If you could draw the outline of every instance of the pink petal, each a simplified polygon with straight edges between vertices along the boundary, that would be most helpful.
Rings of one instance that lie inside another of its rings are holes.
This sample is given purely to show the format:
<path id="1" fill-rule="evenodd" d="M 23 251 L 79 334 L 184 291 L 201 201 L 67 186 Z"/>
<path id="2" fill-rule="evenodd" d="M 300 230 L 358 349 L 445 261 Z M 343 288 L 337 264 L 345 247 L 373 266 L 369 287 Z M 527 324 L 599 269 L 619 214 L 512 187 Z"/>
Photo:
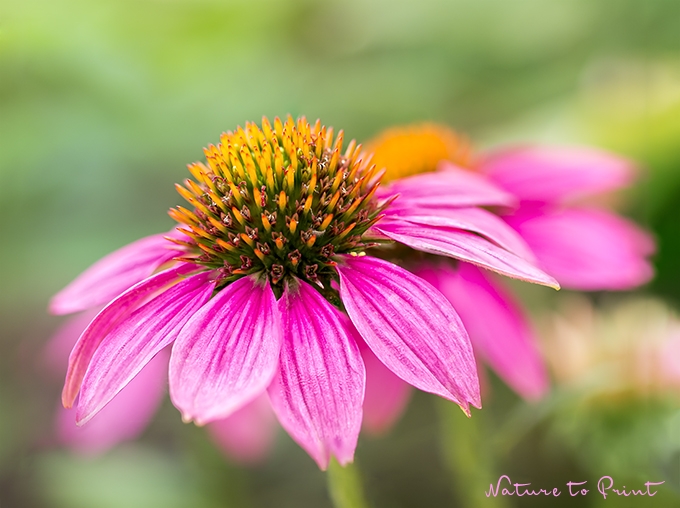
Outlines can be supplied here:
<path id="1" fill-rule="evenodd" d="M 363 426 L 369 433 L 380 434 L 390 429 L 404 411 L 411 393 L 411 386 L 398 377 L 377 358 L 363 340 L 358 341 L 366 370 L 366 389 L 363 407 Z"/>
<path id="2" fill-rule="evenodd" d="M 466 230 L 481 235 L 494 242 L 503 248 L 529 261 L 535 261 L 535 257 L 522 237 L 504 221 L 500 217 L 481 208 L 470 207 L 452 208 L 426 208 L 414 206 L 415 207 L 394 210 L 390 209 L 386 210 L 386 216 L 394 221 L 405 220 L 412 223 L 434 226 L 443 226 L 451 228 Z M 377 223 L 379 228 L 381 223 Z"/>
<path id="3" fill-rule="evenodd" d="M 166 388 L 166 372 L 169 355 L 163 350 L 149 362 L 141 371 L 111 402 L 89 421 L 87 425 L 76 426 L 74 411 L 61 408 L 58 417 L 58 430 L 60 442 L 81 453 L 88 454 L 99 454 L 124 441 L 133 439 L 139 436 L 147 426 L 160 405 Z"/>
<path id="4" fill-rule="evenodd" d="M 79 338 L 69 358 L 69 363 L 65 383 L 62 394 L 62 403 L 67 408 L 71 407 L 77 395 L 89 364 L 96 350 L 104 338 L 113 328 L 153 295 L 164 287 L 174 282 L 180 277 L 196 269 L 194 265 L 184 264 L 180 265 L 154 275 L 131 287 L 108 304 L 102 310 L 92 321 Z"/>
<path id="5" fill-rule="evenodd" d="M 174 244 L 164 238 L 165 234 L 159 234 L 146 237 L 136 241 L 106 256 L 98 261 L 87 269 L 65 288 L 52 298 L 49 308 L 53 314 L 66 314 L 75 312 L 99 305 L 105 304 L 133 285 L 148 277 L 162 265 L 176 257 L 179 253 Z"/>
<path id="6" fill-rule="evenodd" d="M 106 335 L 93 356 L 82 384 L 76 415 L 79 424 L 85 423 L 108 403 L 123 387 L 127 385 L 148 362 L 161 350 L 175 339 L 186 322 L 210 297 L 215 285 L 209 281 L 210 272 L 202 272 L 182 280 L 163 292 L 128 316 Z"/>
<path id="7" fill-rule="evenodd" d="M 482 357 L 507 384 L 526 399 L 533 400 L 541 398 L 548 391 L 548 379 L 544 365 L 537 346 L 537 340 L 517 305 L 501 286 L 482 271 L 473 265 L 462 262 L 457 270 L 447 266 L 425 267 L 415 272 L 441 291 L 457 310 L 469 335 L 476 353 Z"/>
<path id="8" fill-rule="evenodd" d="M 398 198 L 390 207 L 396 209 L 406 208 L 414 206 L 426 207 L 446 207 L 495 206 L 514 207 L 517 203 L 517 199 L 511 194 L 498 187 L 486 177 L 459 168 L 448 162 L 444 162 L 440 165 L 441 171 L 421 174 L 397 180 L 384 189 L 380 190 L 379 196 L 384 199 L 399 194 Z"/>
<path id="9" fill-rule="evenodd" d="M 340 296 L 352 321 L 375 355 L 398 376 L 419 389 L 439 395 L 457 403 L 469 414 L 468 404 L 472 403 L 476 408 L 481 406 L 478 380 L 471 346 L 466 332 L 451 304 L 430 284 L 400 267 L 373 257 L 338 256 L 341 261 L 337 267 L 340 278 Z"/>
<path id="10" fill-rule="evenodd" d="M 321 469 L 326 469 L 332 454 L 342 465 L 352 461 L 360 430 L 365 381 L 364 365 L 350 325 L 346 317 L 325 300 L 318 292 L 307 283 L 299 281 L 297 287 L 288 286 L 279 302 L 283 320 L 284 338 L 278 373 L 268 390 L 272 406 L 281 424 L 296 442 L 309 453 Z"/>
<path id="11" fill-rule="evenodd" d="M 268 398 L 263 394 L 234 412 L 228 417 L 211 422 L 206 427 L 212 438 L 225 453 L 229 457 L 239 463 L 246 464 L 255 464 L 261 462 L 267 455 L 273 446 L 277 428 L 275 416 Z"/>
<path id="12" fill-rule="evenodd" d="M 195 420 L 199 425 L 228 416 L 263 392 L 270 383 L 276 371 L 282 336 L 280 320 L 275 297 L 269 284 L 255 276 L 248 276 L 235 281 L 223 289 L 190 320 L 181 332 L 173 348 L 170 366 L 170 394 L 174 405 L 180 410 L 185 421 Z"/>
<path id="13" fill-rule="evenodd" d="M 43 352 L 44 356 L 44 365 L 59 378 L 63 378 L 65 372 L 68 364 L 69 356 L 80 336 L 101 310 L 101 308 L 92 308 L 69 317 L 57 330 L 49 340 Z"/>
<path id="14" fill-rule="evenodd" d="M 634 176 L 633 168 L 631 162 L 608 152 L 591 148 L 535 146 L 531 146 L 498 152 L 488 157 L 482 166 L 482 171 L 486 172 L 494 182 L 523 201 L 533 201 L 547 203 L 555 202 L 618 188 L 630 184 Z"/>
<path id="15" fill-rule="evenodd" d="M 473 233 L 445 226 L 428 226 L 384 218 L 373 228 L 394 240 L 404 244 L 414 249 L 434 254 L 451 257 L 472 263 L 497 272 L 507 276 L 552 287 L 559 288 L 557 281 L 530 262 Z"/>
<path id="16" fill-rule="evenodd" d="M 654 242 L 648 234 L 631 222 L 608 212 L 585 208 L 572 208 L 560 211 L 537 213 L 528 212 L 505 218 L 525 239 L 536 255 L 542 267 L 566 287 L 584 290 L 625 290 L 643 284 L 652 278 L 653 272 L 651 265 L 645 258 L 653 248 Z"/>

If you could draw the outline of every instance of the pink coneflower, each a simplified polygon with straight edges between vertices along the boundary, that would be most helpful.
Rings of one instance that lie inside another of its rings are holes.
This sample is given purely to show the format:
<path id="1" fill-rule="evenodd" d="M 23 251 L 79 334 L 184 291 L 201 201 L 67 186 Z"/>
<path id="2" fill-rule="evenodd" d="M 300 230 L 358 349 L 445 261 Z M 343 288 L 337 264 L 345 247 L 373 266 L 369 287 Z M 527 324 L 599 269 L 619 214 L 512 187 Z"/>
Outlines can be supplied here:
<path id="1" fill-rule="evenodd" d="M 581 290 L 627 290 L 648 282 L 654 274 L 648 258 L 655 250 L 655 244 L 650 235 L 632 222 L 613 213 L 599 204 L 583 204 L 582 199 L 630 185 L 635 178 L 634 165 L 629 161 L 616 155 L 592 148 L 527 146 L 494 152 L 483 159 L 479 167 L 492 181 L 518 198 L 521 205 L 511 213 L 503 215 L 504 220 L 517 230 L 533 251 L 542 267 L 556 278 L 565 287 Z"/>
<path id="2" fill-rule="evenodd" d="M 423 124 L 389 129 L 369 144 L 376 164 L 387 169 L 386 178 L 395 180 L 383 194 L 401 193 L 401 197 L 386 212 L 386 218 L 376 227 L 391 238 L 426 252 L 439 253 L 444 246 L 438 231 L 463 227 L 473 221 L 480 232 L 554 276 L 560 284 L 577 289 L 627 289 L 645 282 L 652 272 L 647 256 L 653 251 L 653 243 L 648 234 L 631 222 L 603 209 L 573 204 L 573 198 L 623 186 L 632 180 L 632 165 L 622 158 L 598 150 L 581 148 L 529 147 L 483 156 L 476 155 L 467 140 L 444 126 Z M 411 269 L 442 292 L 457 310 L 469 334 L 478 357 L 488 363 L 506 383 L 526 399 L 538 399 L 548 390 L 548 378 L 535 336 L 520 306 L 497 277 L 478 268 L 480 263 L 461 254 L 458 259 L 469 263 L 424 262 Z M 464 182 L 454 193 L 444 183 L 452 179 Z M 421 192 L 406 194 L 405 188 L 414 186 L 419 181 Z M 484 199 L 474 193 L 473 189 L 487 188 Z M 499 226 L 502 221 L 515 229 L 514 234 Z M 400 405 L 396 404 L 389 418 L 394 419 Z M 478 197 L 472 204 L 467 199 L 474 196 Z"/>
<path id="3" fill-rule="evenodd" d="M 324 469 L 333 454 L 341 464 L 352 460 L 360 427 L 366 373 L 359 347 L 362 340 L 385 367 L 411 385 L 454 401 L 469 415 L 469 405 L 481 407 L 478 380 L 469 339 L 453 307 L 442 294 L 425 281 L 393 263 L 365 253 L 385 241 L 374 228 L 393 199 L 376 198 L 380 174 L 359 157 L 361 149 L 352 141 L 344 152 L 342 131 L 334 138 L 332 129 L 289 118 L 286 123 L 264 121 L 261 130 L 252 124 L 221 136 L 221 144 L 206 149 L 207 165 L 199 163 L 188 166 L 194 178 L 177 187 L 192 209 L 177 207 L 169 213 L 181 226 L 167 237 L 156 236 L 138 241 L 94 265 L 52 300 L 52 312 L 65 313 L 108 302 L 88 326 L 71 353 L 62 400 L 67 408 L 77 401 L 76 418 L 82 425 L 95 415 L 162 350 L 173 342 L 169 371 L 170 397 L 185 420 L 203 424 L 228 416 L 266 391 L 281 425 Z M 441 253 L 463 258 L 508 275 L 547 284 L 555 281 L 518 254 L 508 242 L 494 243 L 511 230 L 501 222 L 489 224 L 485 215 L 479 228 L 474 217 L 454 231 L 430 227 L 442 242 Z M 470 206 L 488 199 L 507 200 L 509 195 L 475 182 L 449 180 L 443 186 L 473 195 L 467 198 Z M 404 239 L 418 238 L 428 227 L 399 232 Z M 417 183 L 409 192 L 430 191 Z M 137 283 L 141 273 L 157 272 Z"/>

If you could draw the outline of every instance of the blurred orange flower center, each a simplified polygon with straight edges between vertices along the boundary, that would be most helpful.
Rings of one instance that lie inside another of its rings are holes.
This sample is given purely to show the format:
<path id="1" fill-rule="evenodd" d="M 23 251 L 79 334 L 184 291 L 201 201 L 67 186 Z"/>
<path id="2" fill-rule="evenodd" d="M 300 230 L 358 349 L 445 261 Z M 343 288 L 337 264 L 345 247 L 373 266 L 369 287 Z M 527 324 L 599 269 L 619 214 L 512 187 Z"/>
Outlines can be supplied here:
<path id="1" fill-rule="evenodd" d="M 447 127 L 431 123 L 424 123 L 392 128 L 384 131 L 367 144 L 367 150 L 373 153 L 372 162 L 380 169 L 384 168 L 386 172 L 383 178 L 383 182 L 387 182 L 404 177 L 426 172 L 435 171 L 439 162 L 446 160 L 467 168 L 473 166 L 473 158 L 472 147 L 467 139 Z"/>

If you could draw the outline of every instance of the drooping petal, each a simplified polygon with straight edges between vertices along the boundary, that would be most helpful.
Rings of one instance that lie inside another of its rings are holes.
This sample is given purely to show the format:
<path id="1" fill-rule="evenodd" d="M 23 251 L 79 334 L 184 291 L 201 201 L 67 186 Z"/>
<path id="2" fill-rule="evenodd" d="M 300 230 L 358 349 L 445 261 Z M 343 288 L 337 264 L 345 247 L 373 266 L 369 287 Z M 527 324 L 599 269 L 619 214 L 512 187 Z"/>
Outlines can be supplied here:
<path id="1" fill-rule="evenodd" d="M 167 384 L 167 364 L 170 354 L 161 350 L 116 397 L 84 426 L 77 426 L 75 420 L 75 411 L 61 408 L 58 414 L 58 435 L 61 443 L 81 453 L 88 454 L 99 454 L 124 441 L 133 439 L 140 435 L 148 425 L 161 403 Z"/>
<path id="2" fill-rule="evenodd" d="M 105 304 L 133 285 L 150 276 L 160 266 L 178 256 L 178 252 L 172 243 L 164 238 L 165 234 L 157 234 L 140 239 L 106 256 L 98 261 L 87 269 L 65 288 L 52 298 L 49 309 L 53 314 L 67 314 L 87 309 L 99 305 Z"/>
<path id="3" fill-rule="evenodd" d="M 385 218 L 373 228 L 394 240 L 404 244 L 414 249 L 434 254 L 446 256 L 475 264 L 507 276 L 552 287 L 559 288 L 557 281 L 534 264 L 473 233 L 454 228 L 443 226 L 428 226 L 421 224 L 415 224 L 405 221 L 395 221 Z"/>
<path id="4" fill-rule="evenodd" d="M 500 217 L 481 208 L 471 207 L 449 208 L 425 208 L 418 206 L 408 208 L 394 209 L 388 208 L 384 214 L 393 221 L 405 220 L 412 223 L 433 226 L 441 226 L 469 231 L 483 236 L 509 251 L 529 261 L 535 261 L 535 257 L 522 237 L 504 221 Z"/>
<path id="5" fill-rule="evenodd" d="M 369 433 L 380 434 L 389 430 L 403 412 L 406 406 L 412 390 L 410 385 L 397 376 L 377 358 L 363 340 L 358 341 L 366 370 L 366 390 L 363 407 L 363 426 Z"/>
<path id="6" fill-rule="evenodd" d="M 298 281 L 297 287 L 288 286 L 279 302 L 283 323 L 284 339 L 281 351 L 279 371 L 268 391 L 273 408 L 281 424 L 296 442 L 309 453 L 322 470 L 326 468 L 333 454 L 342 465 L 352 461 L 361 424 L 365 379 L 364 365 L 350 325 L 346 317 L 328 303 L 318 292 L 305 282 Z"/>
<path id="7" fill-rule="evenodd" d="M 631 162 L 613 154 L 597 149 L 580 147 L 530 146 L 503 151 L 489 156 L 482 165 L 482 169 L 499 186 L 517 196 L 520 200 L 551 203 L 626 186 L 632 181 L 634 174 Z"/>
<path id="8" fill-rule="evenodd" d="M 426 208 L 433 207 L 438 208 L 445 207 L 494 206 L 513 207 L 517 204 L 517 200 L 513 195 L 498 187 L 487 178 L 481 175 L 461 169 L 448 162 L 444 162 L 439 166 L 442 170 L 431 173 L 425 173 L 396 180 L 384 189 L 380 190 L 379 197 L 384 199 L 399 194 L 398 198 L 391 204 L 390 208 L 398 209 L 418 206 Z"/>
<path id="9" fill-rule="evenodd" d="M 471 345 L 466 332 L 455 310 L 442 294 L 424 280 L 401 268 L 386 261 L 371 257 L 337 256 L 341 260 L 337 267 L 340 278 L 340 295 L 352 322 L 375 355 L 398 376 L 419 389 L 439 395 L 455 402 L 469 414 L 469 404 L 481 407 L 477 374 Z"/>
<path id="10" fill-rule="evenodd" d="M 88 367 L 95 352 L 106 335 L 118 324 L 153 295 L 164 287 L 174 282 L 183 275 L 195 270 L 195 266 L 187 264 L 182 264 L 154 275 L 131 287 L 105 306 L 84 331 L 78 340 L 70 355 L 68 369 L 62 394 L 62 403 L 66 408 L 70 408 L 75 400 Z"/>
<path id="11" fill-rule="evenodd" d="M 501 378 L 522 397 L 531 400 L 538 400 L 548 391 L 548 379 L 544 364 L 537 347 L 538 342 L 517 305 L 506 291 L 481 270 L 469 263 L 461 263 L 457 270 L 447 266 L 430 266 L 419 269 L 416 273 L 442 292 L 457 310 L 470 337 L 476 354 L 482 357 Z"/>
<path id="12" fill-rule="evenodd" d="M 239 279 L 223 289 L 188 322 L 175 342 L 170 363 L 170 394 L 172 402 L 181 412 L 185 421 L 195 420 L 199 425 L 228 416 L 263 392 L 270 383 L 276 371 L 282 337 L 280 318 L 275 297 L 269 284 L 253 275 Z"/>
<path id="13" fill-rule="evenodd" d="M 563 210 L 533 214 L 529 212 L 506 217 L 507 221 L 522 235 L 536 255 L 541 266 L 566 287 L 584 290 L 623 290 L 633 288 L 650 280 L 653 275 L 653 269 L 646 257 L 653 249 L 654 243 L 649 234 L 631 222 L 608 212 L 589 208 L 571 208 Z"/>
<path id="14" fill-rule="evenodd" d="M 85 423 L 108 403 L 122 388 L 126 386 L 157 353 L 175 340 L 181 329 L 189 319 L 210 297 L 214 288 L 214 283 L 210 281 L 211 272 L 202 272 L 184 279 L 164 291 L 129 315 L 107 334 L 95 352 L 83 380 L 76 413 L 76 417 L 79 424 Z"/>
<path id="15" fill-rule="evenodd" d="M 260 462 L 266 457 L 274 443 L 277 427 L 276 418 L 267 397 L 264 393 L 234 412 L 228 417 L 211 422 L 206 427 L 212 438 L 229 458 L 239 463 L 246 464 L 255 464 Z"/>

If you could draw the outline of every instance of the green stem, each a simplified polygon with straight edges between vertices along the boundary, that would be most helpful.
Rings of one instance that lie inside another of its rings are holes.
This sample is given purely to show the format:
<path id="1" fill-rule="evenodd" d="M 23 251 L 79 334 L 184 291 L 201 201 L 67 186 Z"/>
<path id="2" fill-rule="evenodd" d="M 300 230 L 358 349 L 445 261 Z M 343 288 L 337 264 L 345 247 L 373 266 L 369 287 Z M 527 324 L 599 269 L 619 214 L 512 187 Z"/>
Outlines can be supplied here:
<path id="1" fill-rule="evenodd" d="M 467 418 L 457 405 L 449 401 L 442 400 L 437 402 L 440 415 L 441 428 L 442 448 L 444 459 L 453 476 L 457 496 L 460 502 L 457 506 L 469 508 L 505 508 L 509 506 L 507 499 L 500 497 L 486 496 L 491 483 L 495 484 L 498 479 L 499 475 L 495 469 L 493 443 L 485 431 L 485 420 L 483 411 L 476 411 L 471 418 Z"/>
<path id="2" fill-rule="evenodd" d="M 327 474 L 327 484 L 330 497 L 335 508 L 368 508 L 369 506 L 365 499 L 363 488 L 359 472 L 355 464 L 351 463 L 343 467 L 332 457 Z"/>

